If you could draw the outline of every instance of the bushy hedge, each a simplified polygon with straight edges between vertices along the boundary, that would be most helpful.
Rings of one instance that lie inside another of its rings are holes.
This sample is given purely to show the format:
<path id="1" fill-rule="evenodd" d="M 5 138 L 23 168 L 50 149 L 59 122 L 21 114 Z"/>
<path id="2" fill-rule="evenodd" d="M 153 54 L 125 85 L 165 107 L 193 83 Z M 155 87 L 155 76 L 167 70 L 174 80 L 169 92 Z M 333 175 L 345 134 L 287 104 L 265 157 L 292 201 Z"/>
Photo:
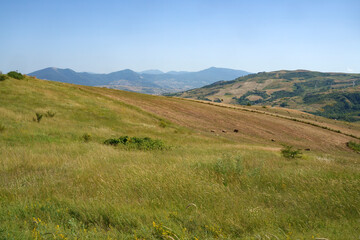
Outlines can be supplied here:
<path id="1" fill-rule="evenodd" d="M 6 80 L 7 76 L 3 74 L 0 74 L 0 81 L 2 81 Z"/>
<path id="2" fill-rule="evenodd" d="M 143 150 L 163 150 L 166 148 L 164 143 L 160 140 L 152 139 L 148 137 L 142 138 L 136 137 L 122 136 L 118 138 L 111 138 L 104 141 L 104 144 L 116 146 L 120 144 L 128 147 L 131 148 Z"/>
<path id="3" fill-rule="evenodd" d="M 10 71 L 12 72 L 7 73 L 8 76 L 12 78 L 19 79 L 19 80 L 24 79 L 24 76 L 22 74 L 15 71 Z"/>

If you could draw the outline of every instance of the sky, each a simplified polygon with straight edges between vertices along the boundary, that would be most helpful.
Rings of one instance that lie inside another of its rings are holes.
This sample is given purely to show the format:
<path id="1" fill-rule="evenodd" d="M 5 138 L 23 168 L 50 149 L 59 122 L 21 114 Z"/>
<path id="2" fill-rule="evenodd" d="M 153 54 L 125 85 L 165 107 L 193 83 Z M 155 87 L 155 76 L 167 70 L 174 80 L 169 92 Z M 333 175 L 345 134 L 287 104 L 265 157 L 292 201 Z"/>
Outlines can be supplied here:
<path id="1" fill-rule="evenodd" d="M 0 0 L 0 71 L 5 73 L 12 70 L 28 73 L 47 67 L 70 68 L 76 71 L 84 72 L 107 73 L 124 69 L 140 71 L 149 69 L 195 71 L 211 67 L 222 67 L 243 70 L 251 72 L 304 69 L 327 72 L 351 72 L 360 73 L 360 0 L 354 0 L 253 0 L 249 1 L 237 0 L 183 0 L 179 1 L 167 0 L 97 0 Z"/>

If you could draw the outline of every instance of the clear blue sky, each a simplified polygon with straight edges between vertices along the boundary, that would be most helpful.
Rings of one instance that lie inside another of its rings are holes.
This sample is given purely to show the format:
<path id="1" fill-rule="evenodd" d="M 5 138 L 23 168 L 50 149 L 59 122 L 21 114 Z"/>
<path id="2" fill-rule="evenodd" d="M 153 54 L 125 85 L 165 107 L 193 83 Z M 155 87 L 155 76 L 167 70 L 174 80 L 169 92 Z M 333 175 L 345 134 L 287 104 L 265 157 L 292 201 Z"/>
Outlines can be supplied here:
<path id="1" fill-rule="evenodd" d="M 213 66 L 240 69 L 252 72 L 269 71 L 284 69 L 305 69 L 323 71 L 352 72 L 360 72 L 360 0 L 290 0 L 286 1 L 272 0 L 233 1 L 229 0 L 184 0 L 180 1 L 164 0 L 93 1 L 69 0 L 0 0 L 0 70 L 4 72 L 15 70 L 27 73 L 47 67 L 71 68 L 78 71 L 105 73 L 128 68 L 138 71 L 149 69 L 196 71 Z"/>

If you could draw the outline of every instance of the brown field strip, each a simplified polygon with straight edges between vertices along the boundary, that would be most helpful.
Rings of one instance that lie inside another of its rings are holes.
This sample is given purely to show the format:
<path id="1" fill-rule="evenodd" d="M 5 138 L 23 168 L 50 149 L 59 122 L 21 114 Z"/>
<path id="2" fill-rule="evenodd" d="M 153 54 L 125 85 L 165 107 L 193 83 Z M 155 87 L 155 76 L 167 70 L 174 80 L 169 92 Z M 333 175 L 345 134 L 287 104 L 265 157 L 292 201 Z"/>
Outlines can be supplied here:
<path id="1" fill-rule="evenodd" d="M 139 107 L 145 111 L 153 113 L 171 121 L 177 124 L 210 134 L 214 134 L 240 142 L 252 142 L 276 147 L 281 143 L 293 145 L 302 148 L 309 148 L 313 150 L 320 150 L 326 152 L 340 150 L 347 150 L 346 143 L 354 139 L 353 137 L 336 132 L 306 123 L 293 120 L 287 117 L 259 111 L 257 110 L 252 111 L 241 109 L 237 107 L 222 106 L 191 100 L 139 94 L 135 93 L 122 91 L 87 87 L 81 86 L 82 89 L 95 93 L 132 105 Z M 238 132 L 233 132 L 236 128 Z"/>

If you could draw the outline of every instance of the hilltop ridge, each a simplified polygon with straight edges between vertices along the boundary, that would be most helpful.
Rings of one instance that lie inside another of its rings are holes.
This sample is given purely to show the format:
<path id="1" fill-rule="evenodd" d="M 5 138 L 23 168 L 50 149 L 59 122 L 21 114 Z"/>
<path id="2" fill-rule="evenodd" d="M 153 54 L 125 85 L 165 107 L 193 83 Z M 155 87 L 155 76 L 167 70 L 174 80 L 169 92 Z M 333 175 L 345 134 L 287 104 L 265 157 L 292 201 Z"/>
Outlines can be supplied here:
<path id="1" fill-rule="evenodd" d="M 212 67 L 207 69 L 195 72 L 188 72 L 180 71 L 178 72 L 172 71 L 165 73 L 159 70 L 148 70 L 141 72 L 136 72 L 130 69 L 127 69 L 106 74 L 101 74 L 82 72 L 76 72 L 71 69 L 63 69 L 50 67 L 27 74 L 42 79 L 43 79 L 89 86 L 97 86 L 151 94 L 161 94 L 167 92 L 175 92 L 203 86 L 220 80 L 230 80 L 248 74 L 246 71 Z"/>

